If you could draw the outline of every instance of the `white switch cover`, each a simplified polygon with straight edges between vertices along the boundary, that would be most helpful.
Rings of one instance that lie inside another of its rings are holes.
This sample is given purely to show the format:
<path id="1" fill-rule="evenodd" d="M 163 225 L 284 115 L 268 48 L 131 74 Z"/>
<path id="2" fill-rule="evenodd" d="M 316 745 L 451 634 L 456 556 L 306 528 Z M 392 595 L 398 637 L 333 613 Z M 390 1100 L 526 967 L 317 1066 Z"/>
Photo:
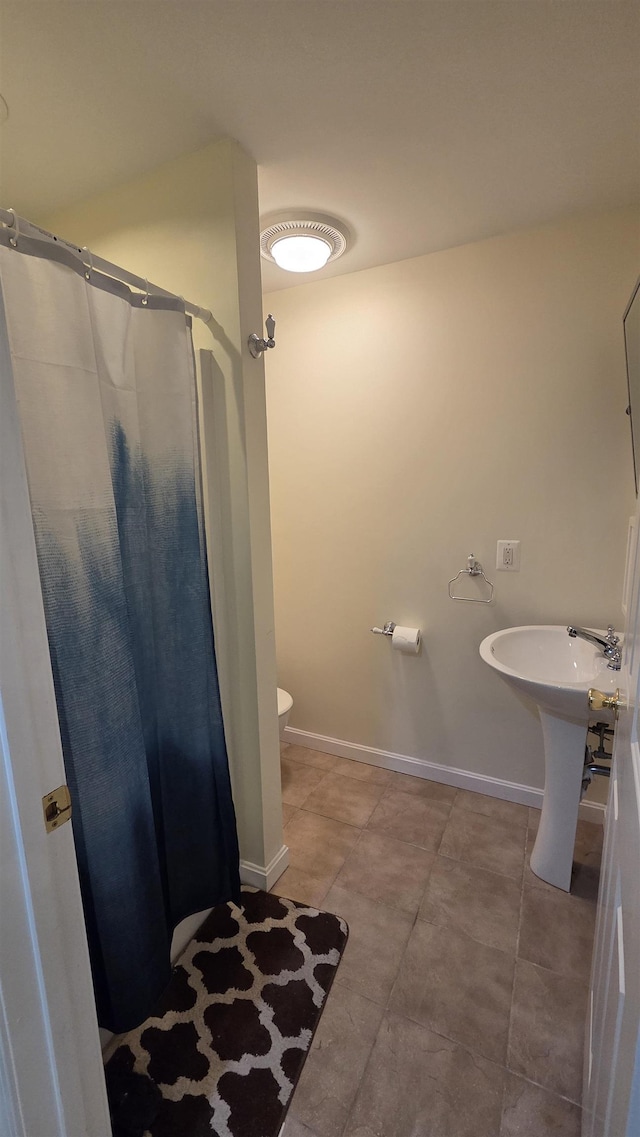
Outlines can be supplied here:
<path id="1" fill-rule="evenodd" d="M 502 571 L 520 571 L 520 540 L 498 540 L 497 546 L 496 569 Z"/>

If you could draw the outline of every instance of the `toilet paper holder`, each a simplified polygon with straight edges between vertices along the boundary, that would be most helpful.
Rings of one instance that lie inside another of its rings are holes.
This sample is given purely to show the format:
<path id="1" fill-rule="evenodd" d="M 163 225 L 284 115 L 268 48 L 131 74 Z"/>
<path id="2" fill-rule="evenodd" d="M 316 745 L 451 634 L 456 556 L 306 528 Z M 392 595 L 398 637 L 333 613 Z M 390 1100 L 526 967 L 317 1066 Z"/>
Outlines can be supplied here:
<path id="1" fill-rule="evenodd" d="M 396 622 L 391 621 L 384 624 L 383 628 L 375 627 L 371 628 L 371 632 L 375 634 L 379 634 L 388 636 L 392 636 L 396 626 Z"/>

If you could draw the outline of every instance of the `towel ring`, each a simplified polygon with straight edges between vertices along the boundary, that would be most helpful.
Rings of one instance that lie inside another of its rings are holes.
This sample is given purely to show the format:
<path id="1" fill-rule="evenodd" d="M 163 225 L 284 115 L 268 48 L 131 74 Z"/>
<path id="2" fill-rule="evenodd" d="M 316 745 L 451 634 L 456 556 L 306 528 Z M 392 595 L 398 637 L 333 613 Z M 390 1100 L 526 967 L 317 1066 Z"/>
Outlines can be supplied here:
<path id="1" fill-rule="evenodd" d="M 467 567 L 460 570 L 448 583 L 448 592 L 450 599 L 455 601 L 488 604 L 493 600 L 494 587 L 493 583 L 488 580 L 479 561 L 477 561 L 471 552 L 467 559 Z M 459 577 L 464 575 L 468 575 L 472 577 L 482 577 L 490 590 L 489 598 L 483 600 L 470 597 L 455 596 L 452 590 L 452 587 Z"/>

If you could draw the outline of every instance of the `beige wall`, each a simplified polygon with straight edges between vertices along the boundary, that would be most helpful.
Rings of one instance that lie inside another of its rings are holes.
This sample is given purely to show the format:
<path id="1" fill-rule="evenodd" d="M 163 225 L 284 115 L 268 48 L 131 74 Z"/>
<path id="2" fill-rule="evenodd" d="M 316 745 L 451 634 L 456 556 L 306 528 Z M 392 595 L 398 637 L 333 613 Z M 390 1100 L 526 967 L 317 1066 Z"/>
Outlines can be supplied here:
<path id="1" fill-rule="evenodd" d="M 291 727 L 536 787 L 543 784 L 540 732 L 535 712 L 479 660 L 478 645 L 485 635 L 502 627 L 530 623 L 621 624 L 620 604 L 627 525 L 634 499 L 621 317 L 640 267 L 639 214 L 630 210 L 578 219 L 281 291 L 265 298 L 265 308 L 277 316 L 277 345 L 266 364 L 279 683 L 294 695 Z M 489 606 L 453 603 L 446 586 L 472 550 L 495 585 L 495 602 Z M 425 646 L 419 657 L 401 656 L 368 629 L 387 620 L 423 628 Z M 521 540 L 522 565 L 520 573 L 495 572 L 496 542 L 500 537 Z"/>
<path id="2" fill-rule="evenodd" d="M 202 379 L 204 437 L 207 456 L 207 518 L 210 541 L 217 652 L 242 859 L 260 868 L 268 865 L 282 847 L 279 750 L 277 729 L 274 633 L 263 363 L 252 359 L 245 346 L 249 332 L 260 330 L 261 320 L 257 178 L 255 165 L 236 144 L 225 140 L 163 165 L 152 173 L 73 208 L 40 220 L 52 231 L 213 312 L 212 326 L 194 320 L 194 344 L 205 352 Z"/>

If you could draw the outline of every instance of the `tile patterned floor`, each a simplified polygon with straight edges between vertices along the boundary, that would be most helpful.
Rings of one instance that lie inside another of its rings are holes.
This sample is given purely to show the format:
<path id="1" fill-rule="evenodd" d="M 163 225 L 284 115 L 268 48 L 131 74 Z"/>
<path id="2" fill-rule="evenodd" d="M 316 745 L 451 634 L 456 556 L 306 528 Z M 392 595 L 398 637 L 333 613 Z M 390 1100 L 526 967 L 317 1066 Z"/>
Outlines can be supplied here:
<path id="1" fill-rule="evenodd" d="M 579 822 L 571 896 L 538 880 L 527 866 L 539 815 L 533 809 L 283 743 L 282 758 L 285 840 L 290 850 L 290 865 L 272 891 L 343 915 L 350 927 L 350 939 L 289 1113 L 282 1137 L 572 1137 L 579 1137 L 584 1024 L 602 839 L 600 826 Z"/>

